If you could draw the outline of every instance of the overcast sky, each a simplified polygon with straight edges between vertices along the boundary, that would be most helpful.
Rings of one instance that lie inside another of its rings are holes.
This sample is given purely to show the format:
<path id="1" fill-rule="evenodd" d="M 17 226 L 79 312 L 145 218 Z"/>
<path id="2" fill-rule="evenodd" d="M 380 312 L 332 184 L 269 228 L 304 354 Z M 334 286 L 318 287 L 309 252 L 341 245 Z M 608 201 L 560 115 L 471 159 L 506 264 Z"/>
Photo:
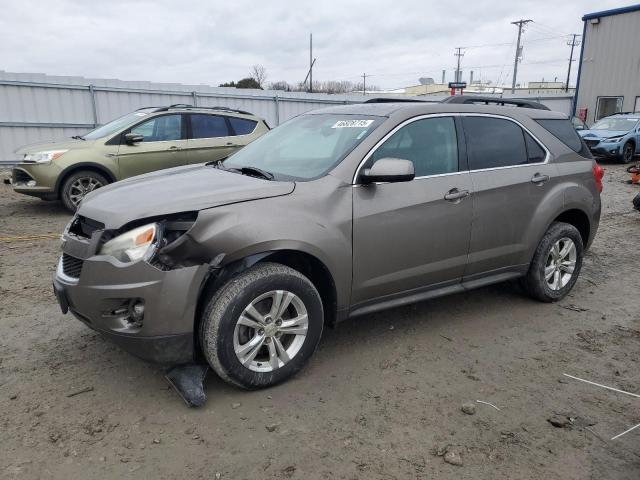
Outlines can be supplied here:
<path id="1" fill-rule="evenodd" d="M 509 23 L 522 18 L 532 20 L 523 35 L 524 54 L 517 81 L 565 80 L 569 55 L 567 34 L 582 33 L 581 17 L 585 13 L 628 5 L 632 1 L 594 0 L 475 1 L 469 2 L 419 0 L 413 1 L 353 1 L 317 0 L 313 2 L 269 0 L 264 1 L 160 0 L 137 1 L 23 0 L 0 0 L 0 70 L 105 78 L 214 85 L 247 76 L 253 63 L 266 66 L 269 81 L 283 80 L 297 82 L 305 78 L 309 59 L 309 32 L 313 32 L 315 57 L 314 80 L 346 80 L 358 82 L 363 72 L 373 76 L 366 81 L 383 88 L 395 88 L 418 84 L 418 77 L 432 77 L 439 83 L 442 69 L 447 69 L 447 82 L 452 80 L 455 66 L 454 47 L 467 47 L 462 62 L 463 76 L 467 81 L 469 70 L 474 70 L 474 77 L 502 84 L 511 84 L 517 27 Z M 574 61 L 572 84 L 578 68 Z"/>

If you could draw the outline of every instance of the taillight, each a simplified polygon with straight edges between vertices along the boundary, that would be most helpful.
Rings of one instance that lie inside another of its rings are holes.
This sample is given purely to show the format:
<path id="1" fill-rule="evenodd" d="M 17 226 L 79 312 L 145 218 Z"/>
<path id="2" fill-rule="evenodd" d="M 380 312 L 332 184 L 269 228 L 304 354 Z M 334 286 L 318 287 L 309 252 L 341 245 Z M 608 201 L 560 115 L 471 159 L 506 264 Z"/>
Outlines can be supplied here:
<path id="1" fill-rule="evenodd" d="M 604 170 L 601 166 L 594 162 L 592 169 L 593 176 L 596 184 L 597 190 L 602 193 L 603 188 L 602 179 L 604 175 Z"/>

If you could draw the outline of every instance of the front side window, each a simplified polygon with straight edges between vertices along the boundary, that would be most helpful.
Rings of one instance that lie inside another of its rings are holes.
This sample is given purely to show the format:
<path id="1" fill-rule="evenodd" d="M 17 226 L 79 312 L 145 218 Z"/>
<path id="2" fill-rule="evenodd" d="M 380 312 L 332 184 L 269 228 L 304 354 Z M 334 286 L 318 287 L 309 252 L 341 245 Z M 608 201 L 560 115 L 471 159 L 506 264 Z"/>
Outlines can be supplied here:
<path id="1" fill-rule="evenodd" d="M 224 168 L 254 167 L 272 173 L 276 180 L 310 180 L 322 176 L 339 163 L 386 118 L 369 115 L 342 114 L 306 114 L 295 118 L 272 130 L 230 156 L 223 164 Z"/>
<path id="2" fill-rule="evenodd" d="M 131 133 L 143 135 L 143 142 L 169 141 L 182 140 L 182 115 L 178 114 L 171 115 L 157 116 L 150 120 L 142 123 L 132 128 Z"/>
<path id="3" fill-rule="evenodd" d="M 523 131 L 516 123 L 503 119 L 479 116 L 477 117 L 464 117 L 463 122 L 467 146 L 469 165 L 470 170 L 476 170 L 527 164 L 529 160 Z"/>
<path id="4" fill-rule="evenodd" d="M 382 158 L 397 158 L 409 160 L 413 162 L 416 177 L 458 172 L 458 149 L 455 123 L 453 117 L 436 117 L 417 120 L 401 128 L 385 141 L 373 154 L 371 158 L 374 162 Z"/>
<path id="5" fill-rule="evenodd" d="M 213 138 L 229 136 L 229 132 L 225 118 L 221 116 L 202 114 L 191 114 L 191 129 L 192 131 L 191 138 L 195 139 L 204 138 Z"/>

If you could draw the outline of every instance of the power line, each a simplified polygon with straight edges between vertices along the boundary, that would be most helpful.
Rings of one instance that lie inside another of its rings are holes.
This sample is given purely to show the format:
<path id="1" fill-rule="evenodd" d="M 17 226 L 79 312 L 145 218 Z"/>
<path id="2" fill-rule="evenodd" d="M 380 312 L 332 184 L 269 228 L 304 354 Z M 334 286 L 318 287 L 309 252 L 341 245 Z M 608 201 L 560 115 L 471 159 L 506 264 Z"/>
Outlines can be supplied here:
<path id="1" fill-rule="evenodd" d="M 512 22 L 511 23 L 518 26 L 518 34 L 515 54 L 514 67 L 514 71 L 512 79 L 512 93 L 515 93 L 515 89 L 517 76 L 517 72 L 518 64 L 521 58 L 522 54 L 522 48 L 520 44 L 523 27 L 525 25 L 532 22 L 531 18 L 526 20 L 522 19 L 521 20 Z"/>

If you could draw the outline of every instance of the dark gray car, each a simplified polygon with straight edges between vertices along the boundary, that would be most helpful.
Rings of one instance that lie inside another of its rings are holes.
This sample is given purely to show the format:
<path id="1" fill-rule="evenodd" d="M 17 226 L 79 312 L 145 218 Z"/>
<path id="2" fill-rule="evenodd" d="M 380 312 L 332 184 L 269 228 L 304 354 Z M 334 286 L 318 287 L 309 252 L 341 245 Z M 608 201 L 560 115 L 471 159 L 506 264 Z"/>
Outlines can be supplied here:
<path id="1" fill-rule="evenodd" d="M 573 288 L 581 268 L 585 249 L 591 244 L 599 224 L 602 169 L 597 165 L 565 115 L 537 108 L 478 105 L 381 102 L 330 108 L 304 114 L 275 129 L 223 161 L 176 168 L 127 179 L 88 195 L 64 233 L 63 253 L 53 282 L 61 308 L 141 358 L 169 364 L 208 362 L 221 378 L 245 388 L 265 387 L 287 379 L 305 364 L 318 345 L 324 325 L 389 308 L 520 277 L 530 296 L 548 303 L 562 298 Z"/>

